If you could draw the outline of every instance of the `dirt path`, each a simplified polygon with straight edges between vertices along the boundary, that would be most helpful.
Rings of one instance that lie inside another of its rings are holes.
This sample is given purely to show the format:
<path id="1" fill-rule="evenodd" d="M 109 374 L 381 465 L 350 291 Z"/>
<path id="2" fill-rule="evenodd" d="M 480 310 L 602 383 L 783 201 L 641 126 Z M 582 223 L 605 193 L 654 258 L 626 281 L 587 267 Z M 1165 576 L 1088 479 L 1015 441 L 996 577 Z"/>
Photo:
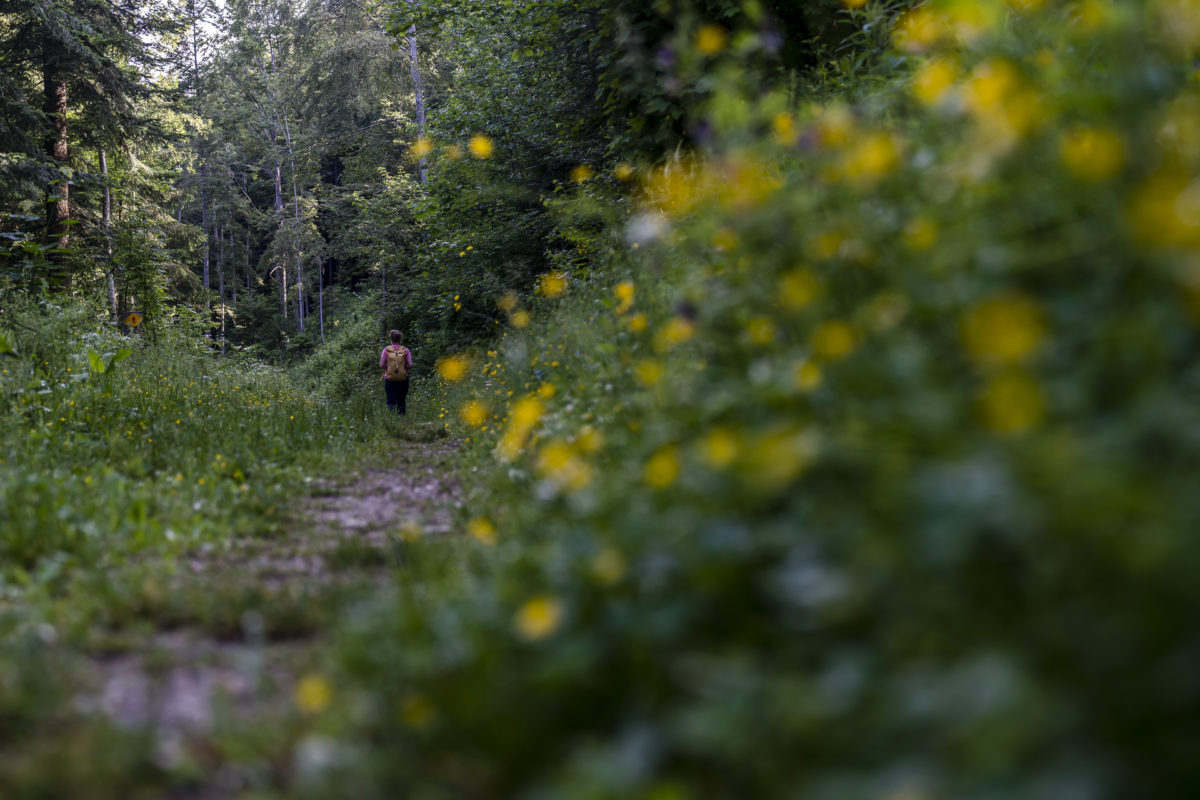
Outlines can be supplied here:
<path id="1" fill-rule="evenodd" d="M 228 551 L 193 553 L 170 587 L 173 596 L 188 598 L 172 619 L 171 630 L 155 630 L 118 655 L 90 661 L 88 686 L 75 700 L 78 710 L 105 716 L 123 730 L 153 730 L 156 761 L 168 769 L 198 762 L 213 769 L 213 785 L 189 791 L 187 797 L 231 797 L 278 781 L 220 756 L 224 741 L 247 726 L 263 731 L 262 739 L 249 748 L 276 759 L 296 743 L 280 740 L 280 732 L 295 728 L 297 684 L 304 676 L 320 675 L 327 666 L 329 641 L 347 604 L 368 595 L 396 578 L 400 543 L 406 535 L 449 535 L 460 490 L 450 475 L 451 444 L 444 442 L 406 443 L 390 463 L 365 466 L 354 472 L 313 481 L 310 494 L 290 510 L 286 535 L 235 540 Z"/>

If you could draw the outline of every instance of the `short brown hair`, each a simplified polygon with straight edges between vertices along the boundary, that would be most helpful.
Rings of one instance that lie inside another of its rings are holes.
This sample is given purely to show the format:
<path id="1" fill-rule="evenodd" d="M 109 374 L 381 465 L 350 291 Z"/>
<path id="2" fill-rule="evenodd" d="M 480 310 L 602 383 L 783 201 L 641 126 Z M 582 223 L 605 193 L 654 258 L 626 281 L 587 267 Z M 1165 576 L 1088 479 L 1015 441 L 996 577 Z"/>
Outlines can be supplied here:
<path id="1" fill-rule="evenodd" d="M 391 330 L 389 334 L 390 339 L 393 344 L 398 344 L 402 343 L 402 339 L 403 337 L 401 331 L 397 330 Z"/>

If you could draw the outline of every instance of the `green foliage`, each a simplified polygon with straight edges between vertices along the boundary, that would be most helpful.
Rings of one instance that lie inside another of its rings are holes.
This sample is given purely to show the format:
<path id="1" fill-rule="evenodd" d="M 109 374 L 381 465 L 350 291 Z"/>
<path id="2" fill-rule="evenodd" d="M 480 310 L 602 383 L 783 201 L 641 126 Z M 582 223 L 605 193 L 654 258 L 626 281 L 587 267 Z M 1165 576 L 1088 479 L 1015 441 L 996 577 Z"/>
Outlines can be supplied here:
<path id="1" fill-rule="evenodd" d="M 294 489 L 303 472 L 370 435 L 363 415 L 301 395 L 284 373 L 250 363 L 218 362 L 169 334 L 158 345 L 93 332 L 85 315 L 62 307 L 35 308 L 13 300 L 4 311 L 12 335 L 8 344 L 20 357 L 5 359 L 2 373 L 4 445 L 0 449 L 0 547 L 5 565 L 0 581 L 22 583 L 57 579 L 81 565 L 120 562 L 133 553 L 145 550 L 179 552 L 232 531 L 257 527 Z"/>
<path id="2" fill-rule="evenodd" d="M 1175 4 L 1097 3 L 1089 15 L 1058 3 L 1006 5 L 932 2 L 899 23 L 898 73 L 855 101 L 790 107 L 780 95 L 747 100 L 743 75 L 714 73 L 711 150 L 650 172 L 629 224 L 594 237 L 595 259 L 532 305 L 534 324 L 465 359 L 469 377 L 448 387 L 447 407 L 461 416 L 468 465 L 488 473 L 491 488 L 471 499 L 466 574 L 426 588 L 407 583 L 354 627 L 343 648 L 349 697 L 367 691 L 373 712 L 360 724 L 376 796 L 675 797 L 1190 797 L 1200 784 L 1192 750 L 1200 701 L 1194 676 L 1198 514 L 1189 477 L 1198 464 L 1196 226 L 1189 180 L 1199 167 L 1193 134 L 1195 15 Z M 433 557 L 447 545 L 429 538 L 412 547 Z"/>

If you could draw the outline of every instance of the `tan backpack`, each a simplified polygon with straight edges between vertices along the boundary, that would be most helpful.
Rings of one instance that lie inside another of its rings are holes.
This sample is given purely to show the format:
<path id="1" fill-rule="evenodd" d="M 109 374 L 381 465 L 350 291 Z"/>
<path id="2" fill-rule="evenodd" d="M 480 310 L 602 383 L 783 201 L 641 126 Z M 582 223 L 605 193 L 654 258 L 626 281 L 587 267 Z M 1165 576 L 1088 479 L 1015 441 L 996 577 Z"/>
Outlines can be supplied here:
<path id="1" fill-rule="evenodd" d="M 385 380 L 395 381 L 406 380 L 408 376 L 407 373 L 407 363 L 406 359 L 407 349 L 401 346 L 396 350 L 390 344 L 387 348 L 387 358 L 385 376 Z"/>

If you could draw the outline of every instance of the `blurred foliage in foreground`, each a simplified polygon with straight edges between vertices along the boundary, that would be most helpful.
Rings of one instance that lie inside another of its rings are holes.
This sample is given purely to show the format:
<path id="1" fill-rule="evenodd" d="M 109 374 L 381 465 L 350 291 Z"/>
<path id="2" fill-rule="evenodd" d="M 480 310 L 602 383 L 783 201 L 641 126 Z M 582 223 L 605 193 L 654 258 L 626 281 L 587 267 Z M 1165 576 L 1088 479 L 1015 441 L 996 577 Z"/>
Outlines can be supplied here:
<path id="1" fill-rule="evenodd" d="M 443 360 L 448 409 L 470 434 L 469 455 L 492 476 L 467 525 L 479 544 L 467 578 L 439 589 L 415 582 L 360 621 L 344 643 L 344 706 L 357 711 L 370 746 L 342 754 L 354 796 L 600 798 L 618 797 L 995 798 L 1190 797 L 1200 790 L 1200 658 L 1196 470 L 1200 445 L 1197 315 L 1200 311 L 1200 91 L 1193 64 L 1200 33 L 1200 7 L 1190 2 L 943 1 L 921 5 L 893 24 L 894 73 L 859 85 L 851 100 L 810 105 L 773 94 L 752 100 L 735 66 L 715 73 L 708 149 L 645 174 L 641 209 L 591 235 L 589 268 L 544 276 L 535 306 L 504 310 L 528 316 L 492 350 Z M 608 214 L 599 182 L 582 173 L 572 214 Z M 854 1 L 856 20 L 870 30 L 874 4 Z M 695 46 L 715 50 L 728 45 L 710 30 Z M 412 544 L 416 554 L 443 546 L 432 540 Z"/>

